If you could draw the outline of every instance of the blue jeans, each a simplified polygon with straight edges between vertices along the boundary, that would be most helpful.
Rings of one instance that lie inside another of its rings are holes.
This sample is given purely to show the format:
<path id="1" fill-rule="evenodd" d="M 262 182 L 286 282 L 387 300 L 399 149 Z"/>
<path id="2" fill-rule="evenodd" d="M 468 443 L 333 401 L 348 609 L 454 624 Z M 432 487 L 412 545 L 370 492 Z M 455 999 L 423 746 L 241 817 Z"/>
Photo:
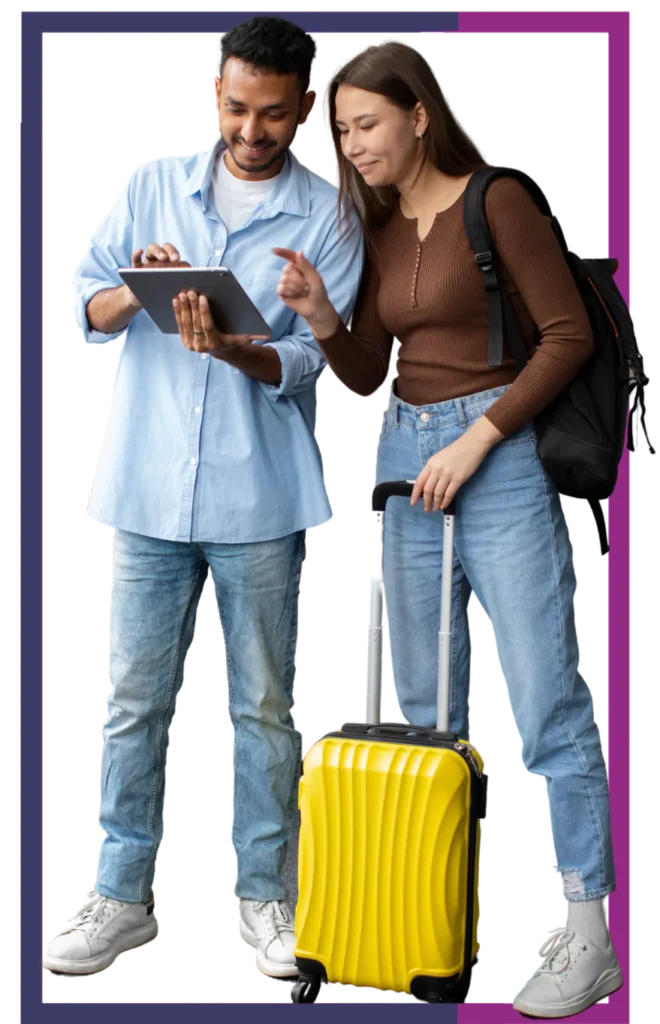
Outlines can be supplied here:
<path id="1" fill-rule="evenodd" d="M 285 896 L 281 873 L 295 807 L 301 760 L 301 740 L 291 716 L 300 574 L 305 551 L 304 530 L 273 541 L 241 544 L 178 543 L 117 530 L 115 535 L 111 625 L 111 679 L 110 716 L 104 728 L 101 824 L 107 835 L 102 845 L 96 888 L 104 895 L 126 901 L 146 901 L 152 884 L 157 850 L 162 837 L 165 770 L 168 732 L 183 677 L 184 659 L 193 637 L 197 605 L 210 566 L 225 639 L 230 711 L 235 733 L 233 839 L 238 861 L 237 896 L 260 901 L 278 900 Z"/>
<path id="2" fill-rule="evenodd" d="M 468 739 L 469 638 L 466 606 L 473 589 L 493 624 L 500 661 L 523 746 L 523 759 L 527 769 L 546 777 L 556 855 L 569 901 L 601 897 L 614 889 L 607 776 L 589 690 L 578 671 L 578 651 L 573 604 L 575 585 L 571 546 L 558 492 L 539 460 L 533 424 L 529 423 L 492 449 L 474 475 L 459 489 L 456 499 L 455 550 L 453 569 L 453 625 L 450 729 Z M 435 727 L 437 683 L 437 641 L 442 560 L 442 513 L 424 512 L 421 499 L 413 509 L 406 498 L 392 498 L 385 517 L 384 577 L 397 695 L 406 720 L 423 727 Z M 505 390 L 507 386 L 423 407 L 405 404 L 393 393 L 384 419 L 378 453 L 377 480 L 416 478 L 430 457 L 459 438 Z"/>

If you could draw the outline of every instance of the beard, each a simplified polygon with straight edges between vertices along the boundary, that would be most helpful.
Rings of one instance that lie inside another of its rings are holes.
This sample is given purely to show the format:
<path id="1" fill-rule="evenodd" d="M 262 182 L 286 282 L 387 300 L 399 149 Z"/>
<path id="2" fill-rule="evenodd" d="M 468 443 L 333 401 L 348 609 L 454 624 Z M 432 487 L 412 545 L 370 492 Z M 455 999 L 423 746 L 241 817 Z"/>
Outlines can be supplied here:
<path id="1" fill-rule="evenodd" d="M 266 170 L 272 166 L 277 161 L 288 146 L 283 146 L 271 145 L 264 147 L 263 159 L 246 160 L 243 154 L 242 145 L 233 139 L 230 144 L 231 154 L 236 165 L 242 170 L 246 172 L 261 172 Z"/>

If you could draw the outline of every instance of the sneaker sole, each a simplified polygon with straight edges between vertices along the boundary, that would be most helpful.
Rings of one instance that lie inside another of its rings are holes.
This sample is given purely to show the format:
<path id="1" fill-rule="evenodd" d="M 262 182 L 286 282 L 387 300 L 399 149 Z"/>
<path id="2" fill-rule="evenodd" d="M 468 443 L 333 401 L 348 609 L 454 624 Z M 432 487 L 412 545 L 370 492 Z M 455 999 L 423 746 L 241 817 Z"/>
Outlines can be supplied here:
<path id="1" fill-rule="evenodd" d="M 600 1000 L 619 990 L 624 984 L 620 968 L 617 968 L 604 972 L 588 993 L 582 996 L 553 1009 L 537 1006 L 521 1001 L 514 1001 L 513 1008 L 524 1016 L 536 1019 L 557 1019 L 574 1015 L 582 1012 Z"/>
<path id="2" fill-rule="evenodd" d="M 256 960 L 259 970 L 266 975 L 272 978 L 285 979 L 298 977 L 298 969 L 296 964 L 287 965 L 275 963 L 267 958 L 259 948 L 258 939 L 241 918 L 240 925 L 240 933 L 245 942 L 256 950 Z"/>
<path id="3" fill-rule="evenodd" d="M 106 951 L 98 956 L 84 960 L 76 961 L 51 957 L 46 957 L 43 961 L 43 967 L 55 974 L 80 975 L 86 975 L 100 972 L 110 966 L 121 953 L 145 944 L 155 939 L 158 933 L 158 926 L 155 917 L 150 923 L 125 935 Z"/>

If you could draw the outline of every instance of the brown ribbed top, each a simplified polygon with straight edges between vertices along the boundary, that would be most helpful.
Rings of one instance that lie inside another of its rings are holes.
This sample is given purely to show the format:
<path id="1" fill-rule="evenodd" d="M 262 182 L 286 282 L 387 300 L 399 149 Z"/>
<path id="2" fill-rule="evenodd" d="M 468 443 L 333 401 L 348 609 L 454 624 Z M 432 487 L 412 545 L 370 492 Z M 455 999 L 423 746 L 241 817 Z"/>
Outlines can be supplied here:
<path id="1" fill-rule="evenodd" d="M 438 215 L 423 242 L 418 241 L 417 220 L 406 218 L 397 204 L 390 220 L 375 232 L 376 251 L 366 261 L 350 330 L 343 324 L 319 345 L 337 376 L 351 389 L 364 396 L 376 390 L 387 376 L 394 337 L 399 338 L 397 395 L 414 406 L 435 403 L 509 384 L 513 384 L 489 409 L 486 416 L 505 436 L 513 433 L 543 409 L 565 387 L 594 349 L 588 315 L 547 216 L 542 214 L 524 187 L 513 178 L 498 178 L 489 188 L 486 199 L 488 220 L 502 269 L 501 281 L 509 295 L 526 347 L 533 356 L 519 375 L 506 346 L 501 367 L 488 367 L 488 298 L 463 224 L 463 195 Z M 540 332 L 540 344 L 535 348 L 535 324 Z"/>

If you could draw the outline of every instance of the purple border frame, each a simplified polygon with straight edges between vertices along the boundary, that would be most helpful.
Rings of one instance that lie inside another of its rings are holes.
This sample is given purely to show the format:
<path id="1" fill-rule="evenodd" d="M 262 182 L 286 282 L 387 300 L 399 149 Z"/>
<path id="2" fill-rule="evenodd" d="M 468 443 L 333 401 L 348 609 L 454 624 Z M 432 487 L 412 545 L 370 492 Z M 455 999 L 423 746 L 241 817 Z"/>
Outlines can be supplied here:
<path id="1" fill-rule="evenodd" d="M 632 589 L 631 556 L 632 510 L 632 458 L 626 449 L 620 464 L 617 484 L 607 509 L 611 551 L 607 560 L 606 606 L 607 610 L 607 748 L 617 889 L 609 898 L 610 929 L 624 977 L 624 987 L 608 1001 L 589 1008 L 584 1019 L 596 1024 L 624 1024 L 632 1019 L 631 974 L 632 807 L 631 708 L 632 670 Z M 486 10 L 459 10 L 459 33 L 464 34 L 503 35 L 552 34 L 605 36 L 607 49 L 606 122 L 607 139 L 606 206 L 606 253 L 620 260 L 616 281 L 629 309 L 632 301 L 632 10 L 609 9 Z M 511 1024 L 522 1019 L 511 1005 L 490 1003 L 486 1012 L 489 1024 Z M 486 1004 L 476 1003 L 458 1008 L 458 1024 L 475 1024 L 483 1018 Z"/>
<path id="2" fill-rule="evenodd" d="M 27 928 L 27 920 L 41 919 L 41 818 L 35 821 L 34 806 L 40 806 L 42 761 L 41 738 L 41 568 L 41 475 L 33 470 L 41 465 L 41 401 L 35 417 L 35 390 L 41 398 L 43 365 L 35 357 L 34 338 L 41 337 L 42 316 L 40 279 L 41 262 L 34 253 L 35 239 L 41 244 L 41 141 L 42 33 L 80 31 L 223 31 L 258 12 L 227 12 L 217 13 L 65 13 L 35 12 L 23 14 L 22 231 L 22 418 L 21 499 L 22 505 L 21 596 L 22 710 L 22 794 L 21 823 L 23 847 L 22 1021 L 81 1021 L 94 1012 L 95 1018 L 114 1022 L 119 1012 L 127 1022 L 159 1017 L 159 1022 L 193 1018 L 211 1020 L 220 1012 L 249 1019 L 265 1011 L 277 1018 L 289 1011 L 284 1004 L 89 1004 L 43 1003 L 41 989 L 41 929 Z M 446 13 L 431 12 L 387 13 L 292 13 L 280 14 L 311 32 L 413 31 L 606 33 L 609 47 L 609 253 L 619 258 L 617 282 L 627 302 L 629 295 L 629 13 Z M 617 891 L 609 898 L 610 928 L 626 980 L 629 976 L 629 455 L 624 449 L 617 487 L 609 503 L 609 764 L 612 825 L 617 871 Z M 460 1006 L 415 1006 L 415 1014 L 432 1014 L 436 1024 L 506 1024 L 524 1020 L 509 1004 L 467 1004 Z M 629 988 L 627 984 L 608 1001 L 567 1020 L 589 1024 L 629 1024 Z M 398 1004 L 319 1004 L 313 1012 L 328 1020 L 338 1006 L 340 1013 L 357 1021 L 368 1006 L 388 1021 L 409 1012 Z"/>

